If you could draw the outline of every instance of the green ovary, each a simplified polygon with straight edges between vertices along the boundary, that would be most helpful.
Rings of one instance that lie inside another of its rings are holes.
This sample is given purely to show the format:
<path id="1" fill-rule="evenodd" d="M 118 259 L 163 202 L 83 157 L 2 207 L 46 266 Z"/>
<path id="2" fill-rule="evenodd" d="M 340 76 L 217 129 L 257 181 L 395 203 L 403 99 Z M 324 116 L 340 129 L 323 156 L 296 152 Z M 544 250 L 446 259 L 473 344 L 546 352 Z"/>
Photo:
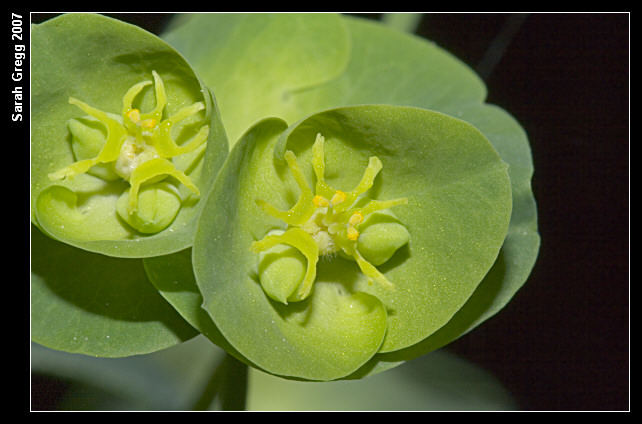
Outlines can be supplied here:
<path id="1" fill-rule="evenodd" d="M 119 216 L 132 227 L 145 234 L 153 234 L 162 230 L 171 224 L 181 208 L 181 199 L 177 188 L 172 184 L 165 181 L 146 185 L 141 188 L 138 194 L 138 208 L 133 214 L 128 211 L 130 192 L 126 191 L 122 193 L 117 202 L 116 209 Z"/>
<path id="2" fill-rule="evenodd" d="M 394 286 L 375 266 L 386 262 L 397 250 L 408 242 L 410 238 L 408 231 L 392 214 L 384 210 L 394 206 L 407 204 L 407 199 L 378 200 L 364 199 L 361 195 L 371 188 L 375 178 L 382 168 L 382 162 L 376 157 L 371 157 L 360 182 L 352 191 L 344 192 L 333 188 L 325 182 L 324 137 L 319 134 L 312 148 L 312 163 L 317 179 L 314 193 L 308 184 L 293 152 L 287 151 L 284 156 L 300 191 L 299 199 L 291 209 L 282 211 L 260 199 L 256 200 L 257 205 L 265 212 L 289 225 L 283 233 L 270 233 L 261 240 L 252 243 L 251 250 L 259 255 L 259 277 L 261 285 L 268 296 L 283 303 L 302 300 L 310 295 L 316 275 L 316 266 L 319 256 L 332 257 L 336 254 L 355 260 L 363 274 L 383 287 L 393 290 Z"/>
<path id="3" fill-rule="evenodd" d="M 170 225 L 180 209 L 180 197 L 177 190 L 168 187 L 168 183 L 160 186 L 156 184 L 168 177 L 173 177 L 196 195 L 200 195 L 199 189 L 184 172 L 176 168 L 170 159 L 193 151 L 206 142 L 210 128 L 205 124 L 187 144 L 180 146 L 172 139 L 171 132 L 174 125 L 196 114 L 205 108 L 203 102 L 197 102 L 164 119 L 163 114 L 167 102 L 167 98 L 162 78 L 153 70 L 156 106 L 150 113 L 143 113 L 132 106 L 134 99 L 151 81 L 143 81 L 131 87 L 123 98 L 123 108 L 120 116 L 98 110 L 75 98 L 70 98 L 69 103 L 76 106 L 89 116 L 84 119 L 87 124 L 75 119 L 69 120 L 69 128 L 72 135 L 72 146 L 78 161 L 49 175 L 50 179 L 54 181 L 71 178 L 86 172 L 108 181 L 122 179 L 129 182 L 131 188 L 119 198 L 116 212 L 132 227 L 143 233 L 157 233 Z"/>

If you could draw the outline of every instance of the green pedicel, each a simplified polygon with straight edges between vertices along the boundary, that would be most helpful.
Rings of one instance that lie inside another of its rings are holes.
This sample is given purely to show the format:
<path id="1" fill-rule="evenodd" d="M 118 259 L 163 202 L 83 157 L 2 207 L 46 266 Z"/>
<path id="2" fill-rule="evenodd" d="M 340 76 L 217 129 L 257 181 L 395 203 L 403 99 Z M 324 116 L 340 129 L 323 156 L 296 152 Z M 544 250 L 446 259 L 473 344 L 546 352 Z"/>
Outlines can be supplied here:
<path id="1" fill-rule="evenodd" d="M 171 132 L 174 125 L 194 115 L 205 108 L 204 103 L 198 102 L 181 109 L 173 115 L 162 120 L 167 98 L 162 78 L 152 70 L 155 88 L 156 106 L 150 113 L 142 113 L 132 106 L 133 101 L 145 86 L 152 84 L 152 81 L 143 81 L 131 87 L 123 98 L 123 109 L 120 117 L 94 108 L 75 98 L 70 98 L 69 103 L 76 106 L 106 127 L 108 135 L 94 158 L 84 158 L 82 154 L 76 157 L 80 160 L 49 175 L 50 179 L 54 181 L 74 177 L 109 163 L 111 169 L 93 173 L 106 180 L 113 179 L 110 171 L 130 183 L 131 188 L 125 195 L 127 200 L 125 208 L 121 200 L 117 209 L 120 216 L 133 227 L 144 233 L 158 232 L 169 226 L 178 212 L 181 206 L 145 205 L 147 201 L 156 202 L 173 197 L 166 187 L 161 187 L 162 196 L 142 195 L 141 188 L 160 181 L 169 176 L 173 177 L 195 194 L 200 196 L 200 191 L 188 176 L 171 162 L 171 158 L 192 152 L 206 142 L 209 132 L 209 125 L 203 125 L 190 142 L 180 147 L 171 137 Z M 69 124 L 75 141 L 74 151 L 78 154 L 85 144 L 85 151 L 96 151 L 95 136 L 90 136 L 90 130 L 83 130 L 76 120 L 72 120 Z M 150 209 L 160 215 L 149 214 Z M 172 200 L 169 205 L 176 205 Z M 157 192 L 159 188 L 152 190 Z"/>
<path id="2" fill-rule="evenodd" d="M 378 265 L 384 262 L 399 248 L 408 242 L 409 236 L 406 229 L 397 221 L 389 224 L 384 221 L 379 222 L 379 226 L 394 225 L 395 229 L 388 233 L 393 236 L 393 242 L 365 241 L 365 245 L 360 242 L 360 225 L 379 215 L 378 211 L 399 205 L 407 204 L 407 198 L 387 200 L 369 200 L 365 205 L 361 205 L 360 196 L 371 188 L 375 178 L 382 167 L 381 161 L 376 157 L 371 157 L 360 182 L 352 191 L 346 192 L 334 189 L 325 182 L 324 137 L 319 133 L 312 148 L 313 158 L 313 166 L 317 180 L 314 194 L 309 186 L 293 152 L 287 150 L 285 157 L 290 170 L 300 190 L 300 196 L 296 204 L 288 211 L 281 211 L 261 199 L 257 199 L 256 203 L 268 214 L 283 221 L 288 224 L 288 229 L 280 234 L 268 234 L 262 240 L 253 242 L 251 248 L 254 253 L 271 252 L 283 255 L 283 245 L 288 245 L 298 250 L 307 260 L 307 267 L 304 275 L 295 282 L 291 281 L 296 272 L 289 273 L 277 289 L 272 277 L 268 282 L 259 276 L 263 288 L 270 297 L 283 303 L 305 299 L 311 292 L 316 275 L 316 266 L 319 255 L 330 257 L 335 254 L 340 254 L 356 261 L 363 274 L 389 290 L 395 287 L 360 251 L 362 247 L 368 252 L 368 256 L 373 257 Z M 260 270 L 268 268 L 264 262 L 268 255 L 262 254 L 260 258 Z M 271 266 L 276 268 L 277 261 L 287 259 L 283 257 L 272 261 Z M 372 233 L 376 232 L 376 225 L 367 228 Z"/>

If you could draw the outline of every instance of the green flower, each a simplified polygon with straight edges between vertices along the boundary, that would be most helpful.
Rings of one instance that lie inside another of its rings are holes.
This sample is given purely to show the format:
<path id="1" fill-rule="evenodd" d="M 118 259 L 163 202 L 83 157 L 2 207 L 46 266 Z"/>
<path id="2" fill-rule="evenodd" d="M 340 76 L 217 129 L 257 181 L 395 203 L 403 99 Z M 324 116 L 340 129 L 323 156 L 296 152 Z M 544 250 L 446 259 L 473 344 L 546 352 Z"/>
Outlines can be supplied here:
<path id="1" fill-rule="evenodd" d="M 485 103 L 485 85 L 469 68 L 435 45 L 367 21 L 331 14 L 207 14 L 181 17 L 161 39 L 130 25 L 97 15 L 69 14 L 32 27 L 32 243 L 38 254 L 32 269 L 32 339 L 54 349 L 111 357 L 152 352 L 186 340 L 198 332 L 246 364 L 286 378 L 324 381 L 368 376 L 432 351 L 466 333 L 500 310 L 527 280 L 539 247 L 536 210 L 529 182 L 533 171 L 527 137 L 519 124 L 502 109 Z"/>
<path id="2" fill-rule="evenodd" d="M 227 143 L 213 98 L 178 52 L 157 37 L 133 26 L 98 15 L 84 14 L 68 14 L 35 26 L 32 32 L 33 43 L 32 220 L 42 231 L 59 240 L 88 250 L 114 256 L 137 257 L 171 253 L 190 246 L 196 220 L 201 206 L 200 197 L 212 185 L 217 170 L 227 155 Z M 107 36 L 110 43 L 99 44 Z"/>
<path id="3" fill-rule="evenodd" d="M 385 201 L 368 200 L 364 204 L 359 197 L 372 187 L 375 178 L 382 167 L 381 161 L 375 156 L 371 157 L 362 179 L 354 189 L 348 192 L 333 189 L 324 179 L 325 166 L 324 157 L 324 139 L 319 133 L 312 148 L 313 154 L 313 167 L 316 177 L 316 185 L 314 193 L 309 186 L 293 152 L 288 150 L 285 154 L 285 158 L 300 191 L 299 198 L 295 205 L 287 211 L 281 211 L 261 199 L 257 199 L 257 203 L 264 211 L 288 224 L 288 228 L 284 233 L 277 235 L 269 235 L 259 241 L 253 243 L 251 248 L 254 253 L 264 252 L 283 244 L 291 245 L 300 251 L 307 260 L 307 269 L 303 278 L 293 285 L 297 290 L 290 292 L 286 298 L 279 296 L 270 296 L 282 302 L 303 300 L 310 294 L 316 274 L 316 264 L 319 256 L 329 257 L 340 252 L 355 260 L 365 275 L 385 287 L 392 288 L 393 284 L 369 262 L 363 257 L 358 246 L 360 224 L 381 210 L 407 203 L 407 199 L 402 198 Z M 264 255 L 261 262 L 274 261 Z M 380 246 L 369 246 L 370 249 L 381 250 Z M 401 235 L 407 242 L 407 231 Z M 278 273 L 287 272 L 280 267 Z M 398 243 L 400 248 L 404 243 Z M 278 253 L 282 256 L 282 250 Z"/>
<path id="4" fill-rule="evenodd" d="M 280 120 L 263 120 L 244 135 L 234 147 L 215 184 L 200 218 L 193 250 L 194 277 L 204 301 L 203 306 L 226 341 L 246 361 L 270 373 L 309 380 L 330 380 L 350 376 L 380 353 L 398 351 L 421 342 L 446 323 L 466 302 L 494 263 L 505 238 L 511 214 L 511 193 L 507 167 L 485 137 L 471 125 L 443 114 L 411 107 L 373 105 L 338 108 L 313 115 L 289 127 Z M 368 251 L 378 266 L 364 259 Z M 336 188 L 355 187 L 339 192 Z"/>
<path id="5" fill-rule="evenodd" d="M 385 370 L 439 348 L 464 335 L 501 310 L 527 280 L 538 253 L 537 211 L 530 185 L 533 169 L 528 139 L 523 129 L 504 109 L 485 103 L 486 86 L 470 68 L 435 44 L 363 19 L 329 14 L 210 14 L 186 16 L 162 37 L 182 51 L 217 97 L 233 151 L 208 198 L 192 252 L 144 260 L 152 282 L 189 322 L 217 344 L 246 363 L 278 375 L 315 380 L 364 377 Z M 258 198 L 285 212 L 294 206 L 301 195 L 285 159 L 285 150 L 292 150 L 312 186 L 315 181 L 311 148 L 319 132 L 325 137 L 326 180 L 339 190 L 357 186 L 373 155 L 384 165 L 366 196 L 375 200 L 406 198 L 409 203 L 385 210 L 359 225 L 358 252 L 394 285 L 394 291 L 372 283 L 355 262 L 341 254 L 318 258 L 313 288 L 307 298 L 294 302 L 291 297 L 307 274 L 308 258 L 297 248 L 283 243 L 258 254 L 251 251 L 252 243 L 294 228 L 257 207 Z M 476 171 L 482 163 L 495 163 L 496 180 Z M 469 144 L 465 141 L 474 133 L 486 141 Z M 496 220 L 485 218 L 494 204 Z M 195 271 L 177 269 L 191 262 Z M 399 240 L 383 249 L 385 240 Z M 361 311 L 348 320 L 348 311 Z M 485 146 L 482 153 L 471 146 Z M 352 108 L 345 105 L 372 105 Z"/>
<path id="6" fill-rule="evenodd" d="M 172 346 L 198 334 L 162 296 L 149 281 L 141 258 L 181 251 L 191 246 L 204 195 L 208 192 L 228 153 L 228 143 L 213 96 L 183 57 L 158 37 L 130 24 L 95 14 L 66 14 L 32 27 L 31 190 L 31 332 L 32 340 L 49 348 L 101 357 L 118 357 L 149 353 Z"/>
<path id="7" fill-rule="evenodd" d="M 74 105 L 104 125 L 107 130 L 107 136 L 95 157 L 80 160 L 49 175 L 50 179 L 54 181 L 74 177 L 89 171 L 97 164 L 111 164 L 114 173 L 130 183 L 131 189 L 121 198 L 126 199 L 126 208 L 116 207 L 120 216 L 133 227 L 144 233 L 156 233 L 170 225 L 180 208 L 180 194 L 159 189 L 168 186 L 153 183 L 172 176 L 197 196 L 201 193 L 189 177 L 168 159 L 192 152 L 206 142 L 210 127 L 204 124 L 195 136 L 185 146 L 178 146 L 172 138 L 172 128 L 179 122 L 194 115 L 205 107 L 201 101 L 183 108 L 173 115 L 163 119 L 163 112 L 168 100 L 161 77 L 152 70 L 155 85 L 156 101 L 155 109 L 147 113 L 142 113 L 131 105 L 135 98 L 145 86 L 153 82 L 147 81 L 136 84 L 128 90 L 123 99 L 123 108 L 121 116 L 114 116 L 94 108 L 74 98 L 69 98 L 69 103 Z M 142 196 L 146 201 L 139 207 L 139 191 L 143 184 L 153 184 L 151 189 L 147 186 L 148 191 L 169 193 L 169 199 L 165 196 Z M 82 147 L 94 141 L 85 139 L 81 131 L 75 131 L 80 133 L 76 138 L 78 143 Z M 135 214 L 139 209 L 151 209 L 153 213 Z"/>

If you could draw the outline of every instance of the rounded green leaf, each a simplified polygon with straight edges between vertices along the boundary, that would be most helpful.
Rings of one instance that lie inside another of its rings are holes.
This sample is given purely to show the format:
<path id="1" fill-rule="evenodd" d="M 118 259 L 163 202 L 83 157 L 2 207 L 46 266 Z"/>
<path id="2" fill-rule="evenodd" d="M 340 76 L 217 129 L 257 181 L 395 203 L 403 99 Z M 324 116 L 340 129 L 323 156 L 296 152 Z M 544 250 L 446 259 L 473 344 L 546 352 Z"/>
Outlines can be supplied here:
<path id="1" fill-rule="evenodd" d="M 214 343 L 242 361 L 248 362 L 242 355 L 236 352 L 223 336 L 210 317 L 202 307 L 203 298 L 197 286 L 192 265 L 192 249 L 190 248 L 182 251 L 167 255 L 144 258 L 143 263 L 147 276 L 157 290 L 175 309 L 184 319 Z"/>
<path id="2" fill-rule="evenodd" d="M 376 355 L 371 362 L 352 377 L 360 378 L 368 374 L 379 372 L 442 347 L 470 331 L 501 310 L 512 298 L 525 282 L 533 267 L 539 251 L 540 241 L 537 226 L 537 215 L 535 202 L 530 184 L 533 168 L 527 138 L 521 126 L 504 111 L 496 107 L 473 107 L 474 111 L 467 111 L 466 115 L 494 141 L 494 145 L 504 160 L 510 164 L 508 171 L 511 179 L 513 209 L 507 235 L 495 263 L 471 297 L 444 327 L 417 345 L 395 352 Z"/>
<path id="3" fill-rule="evenodd" d="M 227 153 L 227 141 L 213 97 L 181 55 L 159 38 L 135 26 L 95 14 L 67 14 L 32 27 L 32 143 L 31 147 L 32 221 L 45 233 L 61 241 L 93 252 L 122 257 L 142 257 L 179 251 L 191 245 L 197 216 L 202 206 L 200 197 L 207 193 Z M 160 180 L 177 188 L 181 205 L 176 211 L 165 207 L 145 193 L 146 204 L 137 211 L 137 191 L 146 192 L 145 185 Z M 130 200 L 125 218 L 118 211 L 118 201 L 128 191 Z M 149 214 L 150 210 L 160 212 L 164 217 Z"/>
<path id="4" fill-rule="evenodd" d="M 336 279 L 336 272 L 331 266 L 319 265 L 314 296 L 302 301 L 285 305 L 269 298 L 260 286 L 258 279 L 258 255 L 249 251 L 251 243 L 264 235 L 259 233 L 270 225 L 270 218 L 263 215 L 254 202 L 255 198 L 271 191 L 278 193 L 282 190 L 282 168 L 275 168 L 273 162 L 273 149 L 278 138 L 287 127 L 282 121 L 274 119 L 261 122 L 247 133 L 233 150 L 208 198 L 199 225 L 193 251 L 193 261 L 197 283 L 204 300 L 203 306 L 228 342 L 249 361 L 268 372 L 284 376 L 316 380 L 330 380 L 340 378 L 350 373 L 371 358 L 381 345 L 386 329 L 385 311 L 379 299 L 365 293 L 348 293 Z"/>
<path id="5" fill-rule="evenodd" d="M 184 54 L 208 86 L 214 90 L 231 146 L 253 124 L 265 118 L 275 116 L 288 120 L 292 116 L 301 117 L 299 105 L 294 101 L 298 94 L 318 86 L 322 86 L 338 77 L 345 69 L 352 53 L 348 34 L 340 15 L 330 14 L 263 14 L 217 14 L 179 15 L 180 23 L 161 36 Z M 322 110 L 315 107 L 313 111 Z"/>
<path id="6" fill-rule="evenodd" d="M 250 361 L 272 373 L 294 377 L 325 380 L 340 378 L 352 373 L 376 352 L 395 351 L 415 344 L 441 328 L 469 298 L 494 262 L 505 237 L 511 213 L 511 191 L 506 166 L 483 135 L 469 124 L 442 114 L 416 108 L 376 105 L 340 108 L 316 114 L 287 129 L 282 121 L 268 120 L 257 124 L 235 145 L 203 209 L 193 250 L 194 270 L 205 308 L 229 343 Z M 250 250 L 251 242 L 262 239 L 270 231 L 287 227 L 260 208 L 255 199 L 264 200 L 282 211 L 291 208 L 300 194 L 300 186 L 283 162 L 284 150 L 293 151 L 307 180 L 313 183 L 313 143 L 320 132 L 325 138 L 325 182 L 347 192 L 358 184 L 372 155 L 380 158 L 383 167 L 366 196 L 381 200 L 405 197 L 408 203 L 395 206 L 395 214 L 407 229 L 411 239 L 378 269 L 394 284 L 394 290 L 372 283 L 355 261 L 338 256 L 319 259 L 313 291 L 304 301 L 284 304 L 273 300 L 260 288 L 259 255 Z M 351 314 L 357 299 L 360 305 L 356 316 Z"/>
<path id="7" fill-rule="evenodd" d="M 487 91 L 482 80 L 462 61 L 430 41 L 388 28 L 376 22 L 347 16 L 333 17 L 339 20 L 346 40 L 339 47 L 350 53 L 345 63 L 337 62 L 337 71 L 331 79 L 293 91 L 286 91 L 287 77 L 274 72 L 266 73 L 251 67 L 243 67 L 244 83 L 260 91 L 268 87 L 270 92 L 283 95 L 261 96 L 260 105 L 262 116 L 278 116 L 291 123 L 318 111 L 342 106 L 373 103 L 404 105 L 439 111 L 471 123 L 485 135 L 509 167 L 513 202 L 513 209 L 509 230 L 495 265 L 459 312 L 453 316 L 450 322 L 419 345 L 392 353 L 378 355 L 354 377 L 380 371 L 438 348 L 463 335 L 496 313 L 508 303 L 528 278 L 537 257 L 540 243 L 537 226 L 537 209 L 530 184 L 533 172 L 533 162 L 527 135 L 517 121 L 501 108 L 484 103 Z M 198 27 L 205 27 L 213 21 L 224 22 L 226 17 L 209 14 L 187 18 L 185 24 L 171 29 L 161 36 L 186 55 L 207 83 L 220 97 L 241 99 L 239 88 L 226 82 L 247 59 L 239 48 L 235 56 L 228 54 L 225 61 L 217 61 L 217 72 L 209 72 L 211 61 L 225 53 L 234 51 L 235 39 L 230 36 L 243 19 L 257 19 L 248 14 L 230 21 L 224 32 L 210 31 L 207 37 L 217 43 L 201 44 L 201 34 L 191 22 L 198 22 Z M 226 112 L 237 128 L 245 128 L 257 120 L 257 115 L 245 113 L 241 103 L 230 101 Z M 280 51 L 285 41 L 277 36 L 263 39 L 262 47 L 264 52 Z M 310 55 L 311 62 L 306 60 L 305 67 L 324 67 L 329 63 L 327 55 Z M 261 69 L 271 69 L 278 60 L 279 55 L 264 55 Z M 316 45 L 308 44 L 310 51 L 323 51 L 324 36 L 315 36 Z M 245 27 L 243 38 L 248 39 L 259 36 L 249 27 Z M 280 19 L 294 22 L 303 18 L 299 16 L 280 15 Z M 301 64 L 292 62 L 286 74 L 296 73 Z M 313 22 L 317 17 L 313 14 L 303 17 Z M 289 37 L 289 43 L 296 43 L 297 37 Z M 237 137 L 231 137 L 229 142 L 235 142 Z"/>
<path id="8" fill-rule="evenodd" d="M 153 352 L 178 344 L 199 334 L 159 294 L 148 279 L 141 260 L 109 257 L 79 249 L 51 239 L 32 226 L 31 243 L 33 254 L 31 258 L 31 337 L 33 341 L 52 349 L 103 357 L 120 357 Z"/>

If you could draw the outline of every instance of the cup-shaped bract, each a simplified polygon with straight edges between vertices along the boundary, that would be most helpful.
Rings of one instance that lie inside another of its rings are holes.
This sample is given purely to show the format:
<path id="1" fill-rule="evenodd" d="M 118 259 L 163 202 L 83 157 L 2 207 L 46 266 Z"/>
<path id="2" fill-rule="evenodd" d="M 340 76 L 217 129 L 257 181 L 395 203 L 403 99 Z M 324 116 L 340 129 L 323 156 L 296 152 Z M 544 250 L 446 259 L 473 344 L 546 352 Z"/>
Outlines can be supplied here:
<path id="1" fill-rule="evenodd" d="M 203 306 L 227 342 L 250 363 L 268 372 L 293 378 L 327 380 L 347 377 L 366 364 L 375 354 L 400 350 L 419 343 L 439 329 L 466 303 L 495 261 L 505 238 L 511 214 L 511 188 L 506 165 L 480 131 L 460 120 L 439 113 L 418 108 L 383 105 L 364 105 L 330 110 L 312 115 L 289 127 L 283 121 L 272 119 L 259 122 L 235 145 L 212 190 L 200 218 L 192 256 L 196 281 L 203 298 Z M 298 286 L 298 298 L 277 299 L 262 286 L 263 248 L 290 247 L 300 254 L 295 266 L 306 265 L 313 279 Z M 367 240 L 367 233 L 389 239 L 389 243 Z M 366 260 L 360 250 L 369 251 L 372 262 Z M 356 211 L 363 212 L 366 219 L 354 218 Z M 357 240 L 366 233 L 362 248 Z M 333 243 L 339 248 L 328 252 Z"/>
<path id="2" fill-rule="evenodd" d="M 67 14 L 34 26 L 32 30 L 32 220 L 43 232 L 56 239 L 83 249 L 112 256 L 127 257 L 144 257 L 174 252 L 190 247 L 198 214 L 202 206 L 201 196 L 208 191 L 227 154 L 227 142 L 214 98 L 181 55 L 158 37 L 135 26 L 95 14 Z"/>
<path id="3" fill-rule="evenodd" d="M 223 118 L 232 144 L 237 142 L 239 134 L 259 119 L 270 116 L 277 116 L 291 123 L 316 112 L 348 105 L 373 104 L 407 105 L 441 112 L 472 124 L 487 138 L 508 166 L 512 196 L 512 215 L 507 235 L 494 265 L 465 304 L 444 326 L 420 343 L 390 353 L 378 353 L 350 379 L 379 372 L 439 348 L 466 334 L 502 309 L 527 281 L 537 258 L 540 244 L 537 219 L 537 208 L 531 185 L 534 168 L 528 136 L 518 122 L 503 108 L 486 103 L 487 90 L 482 79 L 466 64 L 435 43 L 391 28 L 374 21 L 345 15 L 319 14 L 195 14 L 180 20 L 180 24 L 171 27 L 162 37 L 183 52 L 209 87 L 215 90 L 223 110 Z M 175 290 L 164 292 L 167 297 L 180 297 Z M 391 172 L 381 155 L 385 173 Z M 401 213 L 401 209 L 390 209 L 393 214 Z M 377 260 L 371 256 L 371 264 Z"/>

